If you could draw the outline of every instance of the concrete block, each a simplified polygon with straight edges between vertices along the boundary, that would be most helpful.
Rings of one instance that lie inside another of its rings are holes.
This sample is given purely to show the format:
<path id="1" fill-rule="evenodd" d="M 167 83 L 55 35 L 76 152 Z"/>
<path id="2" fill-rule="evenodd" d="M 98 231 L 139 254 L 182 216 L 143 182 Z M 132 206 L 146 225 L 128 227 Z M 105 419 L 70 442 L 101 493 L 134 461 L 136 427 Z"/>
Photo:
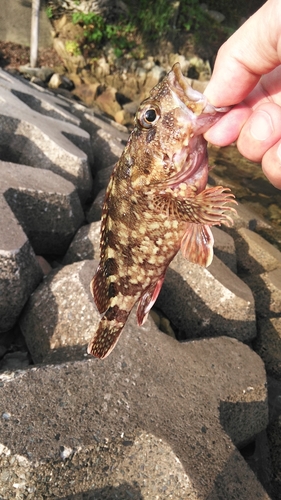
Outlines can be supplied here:
<path id="1" fill-rule="evenodd" d="M 13 374 L 3 373 L 0 382 L 0 496 L 13 499 L 15 492 L 38 499 L 75 497 L 80 498 L 131 498 L 149 500 L 156 497 L 160 500 L 207 499 L 247 500 L 251 498 L 269 500 L 268 496 L 236 448 L 251 439 L 267 426 L 266 377 L 261 359 L 248 346 L 226 337 L 200 340 L 182 344 L 160 332 L 149 318 L 144 327 L 137 327 L 133 312 L 113 353 L 105 360 L 87 359 L 56 365 L 39 366 Z M 76 322 L 84 336 L 82 315 L 72 319 L 72 325 Z M 70 320 L 65 331 L 72 327 Z M 49 307 L 46 302 L 46 316 Z M 70 303 L 69 314 L 73 310 Z"/>
<path id="2" fill-rule="evenodd" d="M 260 274 L 266 271 L 271 271 L 278 268 L 281 268 L 281 254 L 279 250 L 255 232 L 245 228 L 240 228 L 237 232 L 237 236 L 235 239 L 236 247 L 237 263 L 240 273 L 249 274 Z"/>
<path id="3" fill-rule="evenodd" d="M 116 163 L 119 159 L 127 142 L 129 134 L 126 132 L 126 128 L 118 124 L 112 120 L 110 120 L 97 113 L 94 114 L 87 112 L 84 115 L 85 121 L 83 121 L 83 125 L 90 134 L 95 160 L 95 169 L 99 171 L 100 170 Z"/>
<path id="4" fill-rule="evenodd" d="M 0 156 L 1 160 L 23 164 L 52 171 L 71 181 L 76 187 L 82 200 L 85 201 L 91 192 L 92 180 L 88 158 L 91 158 L 91 148 L 89 134 L 72 123 L 59 120 L 50 116 L 44 116 L 38 111 L 29 105 L 38 99 L 44 109 L 44 93 L 38 91 L 34 96 L 34 88 L 30 84 L 20 81 L 1 70 L 0 75 L 1 103 L 0 114 L 0 124 L 2 131 L 0 139 Z"/>
<path id="5" fill-rule="evenodd" d="M 71 264 L 77 261 L 92 259 L 98 260 L 100 253 L 100 224 L 101 226 L 100 220 L 87 225 L 80 228 L 73 239 L 62 261 L 63 265 Z"/>
<path id="6" fill-rule="evenodd" d="M 42 271 L 36 259 L 34 251 L 38 253 L 64 253 L 73 236 L 82 223 L 84 216 L 77 193 L 73 185 L 59 176 L 49 171 L 0 161 L 1 182 L 0 187 L 0 331 L 6 331 L 13 327 L 28 298 L 42 279 Z"/>
<path id="7" fill-rule="evenodd" d="M 214 253 L 224 264 L 228 266 L 233 273 L 237 274 L 237 267 L 236 252 L 234 240 L 230 235 L 223 230 L 213 225 L 212 231 L 214 238 Z"/>
<path id="8" fill-rule="evenodd" d="M 10 250 L 15 249 L 13 236 L 19 227 L 18 222 L 22 226 L 34 249 L 37 254 L 46 254 L 50 253 L 61 254 L 65 252 L 73 236 L 84 220 L 84 214 L 75 188 L 72 183 L 53 173 L 42 169 L 35 169 L 31 167 L 0 161 L 1 180 L 0 189 L 0 203 L 9 206 L 11 211 L 17 219 L 14 232 L 10 234 Z M 5 217 L 0 215 L 0 230 L 2 238 L 0 236 L 0 249 L 2 240 L 7 232 L 7 221 Z"/>
<path id="9" fill-rule="evenodd" d="M 160 294 L 155 305 L 164 312 L 178 333 L 178 338 L 185 339 L 224 335 L 231 336 L 245 342 L 253 339 L 256 334 L 255 305 L 252 293 L 248 286 L 215 256 L 211 265 L 206 269 L 187 261 L 179 252 L 170 265 Z"/>

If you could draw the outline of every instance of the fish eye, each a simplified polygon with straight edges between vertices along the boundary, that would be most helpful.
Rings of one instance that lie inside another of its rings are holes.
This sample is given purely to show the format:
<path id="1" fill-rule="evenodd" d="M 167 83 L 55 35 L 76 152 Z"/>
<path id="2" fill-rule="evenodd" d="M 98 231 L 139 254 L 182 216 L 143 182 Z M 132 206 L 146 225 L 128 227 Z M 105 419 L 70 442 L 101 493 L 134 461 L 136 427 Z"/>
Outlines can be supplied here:
<path id="1" fill-rule="evenodd" d="M 154 126 L 160 117 L 160 110 L 158 106 L 156 105 L 148 105 L 144 108 L 140 109 L 137 115 L 137 121 L 141 128 L 149 129 L 150 128 Z"/>
<path id="2" fill-rule="evenodd" d="M 145 112 L 144 118 L 147 122 L 152 123 L 155 121 L 157 116 L 156 113 L 155 109 L 151 108 Z"/>

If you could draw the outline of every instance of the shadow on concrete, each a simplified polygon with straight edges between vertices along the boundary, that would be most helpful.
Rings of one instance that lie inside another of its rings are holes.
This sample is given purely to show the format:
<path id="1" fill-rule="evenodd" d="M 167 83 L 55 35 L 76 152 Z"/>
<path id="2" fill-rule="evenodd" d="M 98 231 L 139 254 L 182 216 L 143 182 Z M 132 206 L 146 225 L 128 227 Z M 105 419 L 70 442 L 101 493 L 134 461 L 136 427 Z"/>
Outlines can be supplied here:
<path id="1" fill-rule="evenodd" d="M 111 486 L 109 485 L 105 487 L 101 488 L 94 488 L 90 490 L 76 494 L 70 495 L 65 496 L 57 498 L 57 500 L 143 500 L 140 488 L 135 481 L 132 485 L 126 482 L 117 487 Z"/>

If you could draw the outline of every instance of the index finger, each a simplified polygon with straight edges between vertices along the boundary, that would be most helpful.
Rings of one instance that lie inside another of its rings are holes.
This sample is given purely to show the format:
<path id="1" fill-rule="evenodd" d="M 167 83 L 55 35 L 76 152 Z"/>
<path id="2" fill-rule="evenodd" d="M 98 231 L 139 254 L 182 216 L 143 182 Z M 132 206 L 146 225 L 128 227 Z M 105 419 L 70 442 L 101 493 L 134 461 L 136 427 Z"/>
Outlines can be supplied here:
<path id="1" fill-rule="evenodd" d="M 278 0 L 269 0 L 232 35 L 222 46 L 218 52 L 213 74 L 209 83 L 205 91 L 205 94 L 210 102 L 216 106 L 224 106 L 237 104 L 243 100 L 255 86 L 259 80 L 260 76 L 267 73 L 280 64 L 281 56 L 281 2 Z"/>

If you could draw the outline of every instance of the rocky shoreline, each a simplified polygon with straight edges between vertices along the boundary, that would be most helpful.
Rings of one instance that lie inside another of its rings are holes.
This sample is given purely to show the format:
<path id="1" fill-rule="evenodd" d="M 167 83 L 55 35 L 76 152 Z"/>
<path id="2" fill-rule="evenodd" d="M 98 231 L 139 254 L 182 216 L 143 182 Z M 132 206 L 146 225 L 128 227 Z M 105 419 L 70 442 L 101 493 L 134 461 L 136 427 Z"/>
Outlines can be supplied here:
<path id="1" fill-rule="evenodd" d="M 128 136 L 127 129 L 106 116 L 62 95 L 55 96 L 43 87 L 1 71 L 0 82 L 2 100 L 0 118 L 4 133 L 1 138 L 0 287 L 0 416 L 0 495 L 4 498 L 114 498 L 176 499 L 191 498 L 226 499 L 277 498 L 280 485 L 280 455 L 275 444 L 280 440 L 281 354 L 281 253 L 254 230 L 267 222 L 243 205 L 239 205 L 233 229 L 215 228 L 215 260 L 208 270 L 190 264 L 179 256 L 172 262 L 156 307 L 164 314 L 169 326 L 159 328 L 161 320 L 157 310 L 144 327 L 137 327 L 134 312 L 114 353 L 105 361 L 88 359 L 86 345 L 97 323 L 99 316 L 89 292 L 89 283 L 94 272 L 99 250 L 98 239 L 102 198 L 112 168 L 122 152 Z M 11 341 L 20 329 L 29 348 L 10 349 Z M 250 443 L 255 443 L 247 463 L 254 469 L 255 476 L 238 451 Z"/>

